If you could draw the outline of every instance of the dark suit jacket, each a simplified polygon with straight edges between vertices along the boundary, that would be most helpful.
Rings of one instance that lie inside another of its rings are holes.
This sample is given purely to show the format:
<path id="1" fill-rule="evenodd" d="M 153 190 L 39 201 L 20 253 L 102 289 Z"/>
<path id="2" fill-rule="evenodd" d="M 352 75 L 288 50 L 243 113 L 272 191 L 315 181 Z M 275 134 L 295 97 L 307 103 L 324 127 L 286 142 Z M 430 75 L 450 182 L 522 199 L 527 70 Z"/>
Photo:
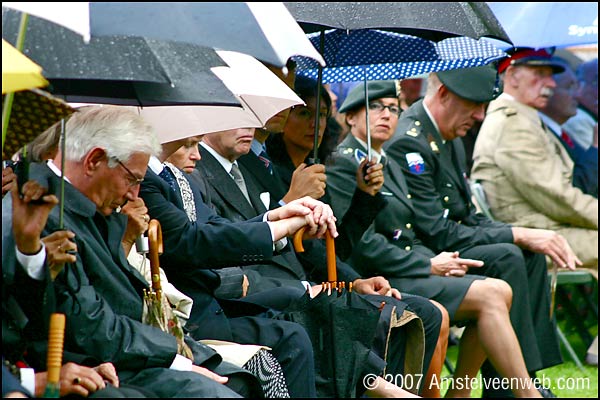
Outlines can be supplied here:
<path id="1" fill-rule="evenodd" d="M 415 227 L 423 234 L 421 238 L 427 247 L 436 252 L 445 251 L 460 251 L 477 245 L 499 243 L 514 243 L 510 225 L 492 221 L 477 212 L 471 200 L 471 193 L 466 180 L 464 160 L 464 149 L 460 140 L 452 140 L 445 144 L 426 113 L 421 100 L 414 104 L 403 113 L 399 121 L 396 136 L 383 146 L 389 157 L 393 159 L 401 166 L 407 182 L 416 214 Z M 409 167 L 406 157 L 409 153 L 423 160 L 422 169 Z"/>
<path id="2" fill-rule="evenodd" d="M 67 314 L 67 326 L 65 332 L 65 349 L 74 353 L 87 354 L 101 362 L 111 361 L 120 373 L 155 367 L 169 368 L 177 352 L 177 343 L 173 336 L 158 329 L 142 323 L 143 291 L 149 287 L 139 272 L 128 264 L 121 243 L 127 220 L 124 215 L 115 214 L 105 217 L 96 211 L 96 205 L 70 184 L 65 183 L 64 227 L 74 232 L 78 251 L 77 262 L 67 266 L 54 282 L 56 293 L 57 311 Z M 190 341 L 198 365 L 214 368 L 220 363 L 220 357 L 209 347 Z M 59 188 L 59 178 L 46 165 L 31 164 L 30 176 L 49 188 Z M 59 209 L 54 207 L 42 236 L 58 230 Z"/>
<path id="3" fill-rule="evenodd" d="M 230 266 L 248 264 L 272 258 L 273 254 L 273 247 L 270 229 L 260 216 L 250 221 L 233 224 L 218 215 L 203 202 L 203 197 L 192 180 L 190 186 L 193 193 L 197 218 L 195 222 L 190 222 L 184 210 L 180 191 L 174 192 L 164 180 L 148 169 L 140 191 L 140 195 L 148 208 L 150 216 L 161 223 L 163 234 L 164 252 L 160 258 L 161 264 L 171 282 L 194 300 L 193 308 L 186 327 L 197 338 L 214 338 L 232 341 L 231 330 L 227 317 L 254 315 L 267 310 L 248 299 L 242 299 L 238 301 L 216 300 L 215 292 L 221 284 L 221 279 L 214 268 L 219 269 Z"/>
<path id="4" fill-rule="evenodd" d="M 245 178 L 247 188 L 252 204 L 248 202 L 236 184 L 218 161 L 203 147 L 199 146 L 202 159 L 196 165 L 197 171 L 205 178 L 206 184 L 205 188 L 207 197 L 210 197 L 213 207 L 220 216 L 232 222 L 241 222 L 255 218 L 267 211 L 265 206 L 260 199 L 260 190 L 243 165 L 240 169 Z M 302 267 L 291 250 L 289 245 L 283 251 L 262 263 L 242 267 L 250 282 L 249 294 L 261 290 L 288 285 L 303 288 L 300 281 L 308 279 Z"/>
<path id="5" fill-rule="evenodd" d="M 244 162 L 241 166 L 241 170 L 246 179 L 246 183 L 258 189 L 259 193 L 269 191 L 271 198 L 271 204 L 278 206 L 278 202 L 283 196 L 279 197 L 281 189 L 271 192 L 271 188 L 284 187 L 282 177 L 277 183 L 277 175 L 270 175 L 264 165 L 253 152 L 251 152 L 239 159 L 246 157 Z M 309 280 L 318 283 L 328 281 L 326 268 L 327 262 L 326 250 L 324 241 L 320 240 L 309 240 L 302 242 L 306 252 L 300 253 L 296 253 L 297 258 L 303 266 L 305 273 Z M 337 270 L 338 280 L 352 281 L 361 277 L 353 268 L 337 257 Z M 254 171 L 247 168 L 249 166 L 252 168 L 262 168 L 261 172 Z M 253 156 L 258 163 L 248 162 Z M 261 177 L 262 180 L 257 180 L 256 177 Z M 336 240 L 336 251 L 338 248 L 338 244 Z"/>
<path id="6" fill-rule="evenodd" d="M 598 149 L 591 146 L 587 149 L 583 148 L 579 143 L 573 140 L 571 140 L 568 144 L 562 136 L 560 136 L 561 142 L 569 154 L 574 163 L 573 176 L 573 186 L 580 188 L 584 193 L 592 195 L 597 198 L 598 196 Z"/>

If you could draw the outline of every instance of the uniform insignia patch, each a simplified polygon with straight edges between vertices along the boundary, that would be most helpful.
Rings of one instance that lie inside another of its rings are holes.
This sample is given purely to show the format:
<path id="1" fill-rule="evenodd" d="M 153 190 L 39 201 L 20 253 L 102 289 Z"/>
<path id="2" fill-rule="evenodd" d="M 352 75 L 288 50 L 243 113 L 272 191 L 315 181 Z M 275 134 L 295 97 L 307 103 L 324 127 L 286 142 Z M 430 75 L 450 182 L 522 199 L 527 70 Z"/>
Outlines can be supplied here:
<path id="1" fill-rule="evenodd" d="M 363 151 L 362 150 L 357 148 L 356 150 L 355 148 L 354 155 L 355 159 L 359 165 L 364 159 L 368 158 L 367 157 L 367 154 Z"/>
<path id="2" fill-rule="evenodd" d="M 393 233 L 393 240 L 399 240 L 401 236 L 402 232 L 402 230 L 400 229 L 395 229 Z"/>
<path id="3" fill-rule="evenodd" d="M 412 130 L 408 130 L 410 131 L 406 131 L 406 135 L 413 137 L 417 137 L 419 134 L 420 133 Z"/>
<path id="4" fill-rule="evenodd" d="M 408 153 L 405 155 L 409 168 L 410 172 L 417 175 L 422 174 L 425 170 L 425 166 L 424 161 L 420 153 L 414 152 L 416 153 Z"/>

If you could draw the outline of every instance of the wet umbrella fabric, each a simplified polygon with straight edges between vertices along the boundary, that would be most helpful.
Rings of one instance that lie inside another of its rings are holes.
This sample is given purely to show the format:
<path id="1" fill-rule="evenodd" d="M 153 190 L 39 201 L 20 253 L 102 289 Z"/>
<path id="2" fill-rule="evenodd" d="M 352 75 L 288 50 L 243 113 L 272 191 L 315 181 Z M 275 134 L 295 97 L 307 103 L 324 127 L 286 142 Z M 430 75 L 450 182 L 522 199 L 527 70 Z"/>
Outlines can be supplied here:
<path id="1" fill-rule="evenodd" d="M 48 90 L 69 102 L 102 103 L 149 106 L 153 105 L 188 104 L 240 105 L 238 100 L 210 70 L 211 67 L 226 65 L 212 49 L 181 43 L 172 43 L 136 38 L 94 38 L 86 45 L 77 34 L 63 27 L 33 16 L 29 18 L 23 52 L 44 68 L 44 74 L 51 84 Z M 10 42 L 16 40 L 21 12 L 3 8 L 3 37 Z"/>
<path id="2" fill-rule="evenodd" d="M 90 28 L 92 36 L 121 35 L 145 37 L 155 39 L 186 42 L 222 50 L 241 52 L 278 67 L 284 67 L 291 56 L 301 55 L 313 58 L 323 63 L 322 58 L 306 39 L 302 30 L 281 2 L 262 3 L 240 2 L 163 2 L 128 3 L 124 2 L 90 2 Z"/>
<path id="3" fill-rule="evenodd" d="M 347 82 L 366 80 L 379 80 L 402 79 L 431 72 L 453 69 L 480 66 L 505 57 L 506 53 L 484 40 L 477 40 L 467 37 L 454 37 L 435 42 L 418 37 L 373 29 L 363 29 L 346 32 L 338 29 L 325 32 L 323 54 L 327 64 L 322 73 L 322 83 Z M 298 57 L 298 73 L 316 79 L 318 75 L 318 66 L 310 59 Z M 321 34 L 316 33 L 307 35 L 313 44 L 318 48 Z"/>
<path id="4" fill-rule="evenodd" d="M 488 37 L 510 42 L 509 37 L 488 6 L 482 2 L 325 2 L 286 2 L 285 5 L 306 33 L 318 32 L 322 30 L 333 29 L 349 30 L 364 29 L 378 29 L 418 36 L 429 40 L 436 41 L 455 36 L 465 36 L 477 39 L 484 37 Z"/>
<path id="5" fill-rule="evenodd" d="M 515 47 L 545 48 L 550 47 L 564 47 L 598 43 L 598 2 L 489 2 L 487 3 L 511 38 Z"/>

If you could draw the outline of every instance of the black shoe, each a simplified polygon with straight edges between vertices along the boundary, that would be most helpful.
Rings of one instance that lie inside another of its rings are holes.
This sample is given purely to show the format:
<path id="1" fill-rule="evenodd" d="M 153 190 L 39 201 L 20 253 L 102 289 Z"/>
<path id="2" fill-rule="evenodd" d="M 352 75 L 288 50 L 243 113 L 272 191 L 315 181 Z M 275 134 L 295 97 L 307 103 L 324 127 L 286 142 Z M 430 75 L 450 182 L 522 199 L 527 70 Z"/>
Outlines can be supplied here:
<path id="1" fill-rule="evenodd" d="M 536 388 L 544 398 L 554 398 L 558 397 L 550 390 L 550 388 L 543 387 L 540 383 L 536 382 L 535 385 Z"/>

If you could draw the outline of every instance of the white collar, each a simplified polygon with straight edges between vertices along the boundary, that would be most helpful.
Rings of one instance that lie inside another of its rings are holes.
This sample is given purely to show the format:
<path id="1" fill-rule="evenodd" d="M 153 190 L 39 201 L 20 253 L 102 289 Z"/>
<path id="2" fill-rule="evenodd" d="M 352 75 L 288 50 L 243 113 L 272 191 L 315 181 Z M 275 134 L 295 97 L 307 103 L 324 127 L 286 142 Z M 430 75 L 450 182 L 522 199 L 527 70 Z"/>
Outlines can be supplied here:
<path id="1" fill-rule="evenodd" d="M 562 133 L 562 129 L 560 125 L 551 118 L 543 113 L 539 111 L 539 115 L 543 123 L 555 134 L 559 137 L 560 137 Z"/>
<path id="2" fill-rule="evenodd" d="M 47 162 L 48 167 L 59 177 L 61 177 L 62 172 L 61 171 L 56 165 L 51 158 Z M 64 178 L 66 182 L 71 183 L 69 179 L 65 176 Z"/>
<path id="3" fill-rule="evenodd" d="M 161 173 L 164 167 L 162 162 L 155 156 L 151 156 L 148 163 L 148 167 L 155 173 L 158 175 Z"/>
<path id="4" fill-rule="evenodd" d="M 232 167 L 235 162 L 233 163 L 221 155 L 215 150 L 207 144 L 204 142 L 200 142 L 200 146 L 201 145 L 210 153 L 214 156 L 216 160 L 220 163 L 225 170 L 226 172 L 231 173 L 231 171 Z"/>
<path id="5" fill-rule="evenodd" d="M 442 141 L 445 145 L 446 140 L 444 140 L 439 129 L 439 127 L 436 121 L 432 115 L 430 111 L 424 101 L 423 100 L 422 104 L 426 113 L 434 126 L 434 127 L 442 139 Z"/>
<path id="6" fill-rule="evenodd" d="M 371 152 L 372 158 L 374 155 L 378 163 L 379 163 L 381 159 L 381 157 L 386 156 L 385 152 L 382 147 L 381 152 L 381 153 L 371 148 Z M 366 149 L 368 149 L 368 147 L 366 143 L 362 140 L 354 136 L 355 139 Z"/>

